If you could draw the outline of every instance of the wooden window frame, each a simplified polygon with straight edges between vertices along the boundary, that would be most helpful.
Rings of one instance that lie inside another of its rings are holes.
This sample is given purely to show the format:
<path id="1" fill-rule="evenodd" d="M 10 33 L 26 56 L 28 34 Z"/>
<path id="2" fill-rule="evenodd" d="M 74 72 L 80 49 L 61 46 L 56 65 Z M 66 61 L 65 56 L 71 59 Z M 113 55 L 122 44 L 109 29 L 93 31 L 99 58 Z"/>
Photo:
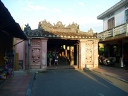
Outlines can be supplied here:
<path id="1" fill-rule="evenodd" d="M 113 17 L 109 19 L 108 22 L 108 29 L 111 29 L 115 27 L 115 17 Z"/>

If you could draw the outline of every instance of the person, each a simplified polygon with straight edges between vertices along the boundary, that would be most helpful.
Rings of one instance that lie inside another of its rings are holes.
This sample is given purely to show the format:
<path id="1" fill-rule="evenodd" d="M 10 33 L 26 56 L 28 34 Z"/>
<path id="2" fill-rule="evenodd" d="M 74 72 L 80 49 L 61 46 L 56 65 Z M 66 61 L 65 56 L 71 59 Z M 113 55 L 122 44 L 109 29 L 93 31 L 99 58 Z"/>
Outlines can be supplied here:
<path id="1" fill-rule="evenodd" d="M 52 58 L 52 64 L 56 63 L 55 62 L 55 60 L 56 52 L 54 51 L 52 52 L 52 56 L 53 60 Z"/>
<path id="2" fill-rule="evenodd" d="M 54 61 L 54 65 L 58 65 L 58 58 L 59 58 L 57 54 L 56 53 Z"/>
<path id="3" fill-rule="evenodd" d="M 47 59 L 48 65 L 49 63 L 50 51 L 48 51 L 47 54 Z"/>
<path id="4" fill-rule="evenodd" d="M 52 53 L 50 51 L 49 58 L 49 66 L 51 66 L 52 60 Z"/>

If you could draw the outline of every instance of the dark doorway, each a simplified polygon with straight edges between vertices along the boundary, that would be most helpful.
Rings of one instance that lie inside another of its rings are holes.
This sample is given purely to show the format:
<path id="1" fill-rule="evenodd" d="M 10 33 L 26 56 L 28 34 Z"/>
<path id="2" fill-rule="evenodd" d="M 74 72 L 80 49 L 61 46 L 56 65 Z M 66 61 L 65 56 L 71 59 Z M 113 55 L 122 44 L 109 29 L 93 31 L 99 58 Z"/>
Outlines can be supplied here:
<path id="1" fill-rule="evenodd" d="M 55 59 L 54 55 L 53 57 L 54 53 L 58 55 L 59 58 L 58 59 L 58 66 L 62 66 L 69 65 L 71 66 L 78 65 L 78 46 L 77 46 L 79 42 L 79 40 L 62 39 L 48 39 L 47 48 L 49 49 L 47 50 L 48 54 L 52 54 L 52 61 L 49 61 L 49 57 L 50 59 L 49 55 L 47 59 L 48 63 L 48 66 L 52 66 L 56 66 L 57 64 L 55 65 Z"/>

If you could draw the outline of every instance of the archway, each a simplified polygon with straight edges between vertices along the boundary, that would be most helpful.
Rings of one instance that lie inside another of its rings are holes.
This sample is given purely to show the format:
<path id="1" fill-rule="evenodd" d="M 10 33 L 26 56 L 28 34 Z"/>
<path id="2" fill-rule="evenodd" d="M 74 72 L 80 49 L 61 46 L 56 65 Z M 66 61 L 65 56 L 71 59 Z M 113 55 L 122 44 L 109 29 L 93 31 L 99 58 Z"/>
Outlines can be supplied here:
<path id="1" fill-rule="evenodd" d="M 55 60 L 53 54 L 53 53 L 57 54 L 59 58 L 58 59 L 58 66 L 69 66 L 78 67 L 78 60 L 79 62 L 78 57 L 78 46 L 79 40 L 63 39 L 48 39 L 47 46 L 47 57 L 48 55 L 47 60 L 47 65 L 50 66 L 56 66 L 54 60 Z M 52 62 L 48 60 L 50 60 L 49 54 L 51 54 L 50 57 L 52 54 Z"/>

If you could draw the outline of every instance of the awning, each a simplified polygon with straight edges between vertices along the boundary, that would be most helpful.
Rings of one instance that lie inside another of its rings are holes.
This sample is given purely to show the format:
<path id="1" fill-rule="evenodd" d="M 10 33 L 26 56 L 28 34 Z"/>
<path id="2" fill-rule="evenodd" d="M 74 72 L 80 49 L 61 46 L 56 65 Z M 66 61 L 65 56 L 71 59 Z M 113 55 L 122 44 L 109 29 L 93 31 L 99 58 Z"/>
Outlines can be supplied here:
<path id="1" fill-rule="evenodd" d="M 8 10 L 1 1 L 1 0 L 0 1 L 0 31 L 1 29 L 0 33 L 2 31 L 3 32 L 7 32 L 10 36 L 22 39 L 27 40 L 27 38 L 23 31 L 21 29 L 18 23 L 15 22 L 15 21 Z"/>

